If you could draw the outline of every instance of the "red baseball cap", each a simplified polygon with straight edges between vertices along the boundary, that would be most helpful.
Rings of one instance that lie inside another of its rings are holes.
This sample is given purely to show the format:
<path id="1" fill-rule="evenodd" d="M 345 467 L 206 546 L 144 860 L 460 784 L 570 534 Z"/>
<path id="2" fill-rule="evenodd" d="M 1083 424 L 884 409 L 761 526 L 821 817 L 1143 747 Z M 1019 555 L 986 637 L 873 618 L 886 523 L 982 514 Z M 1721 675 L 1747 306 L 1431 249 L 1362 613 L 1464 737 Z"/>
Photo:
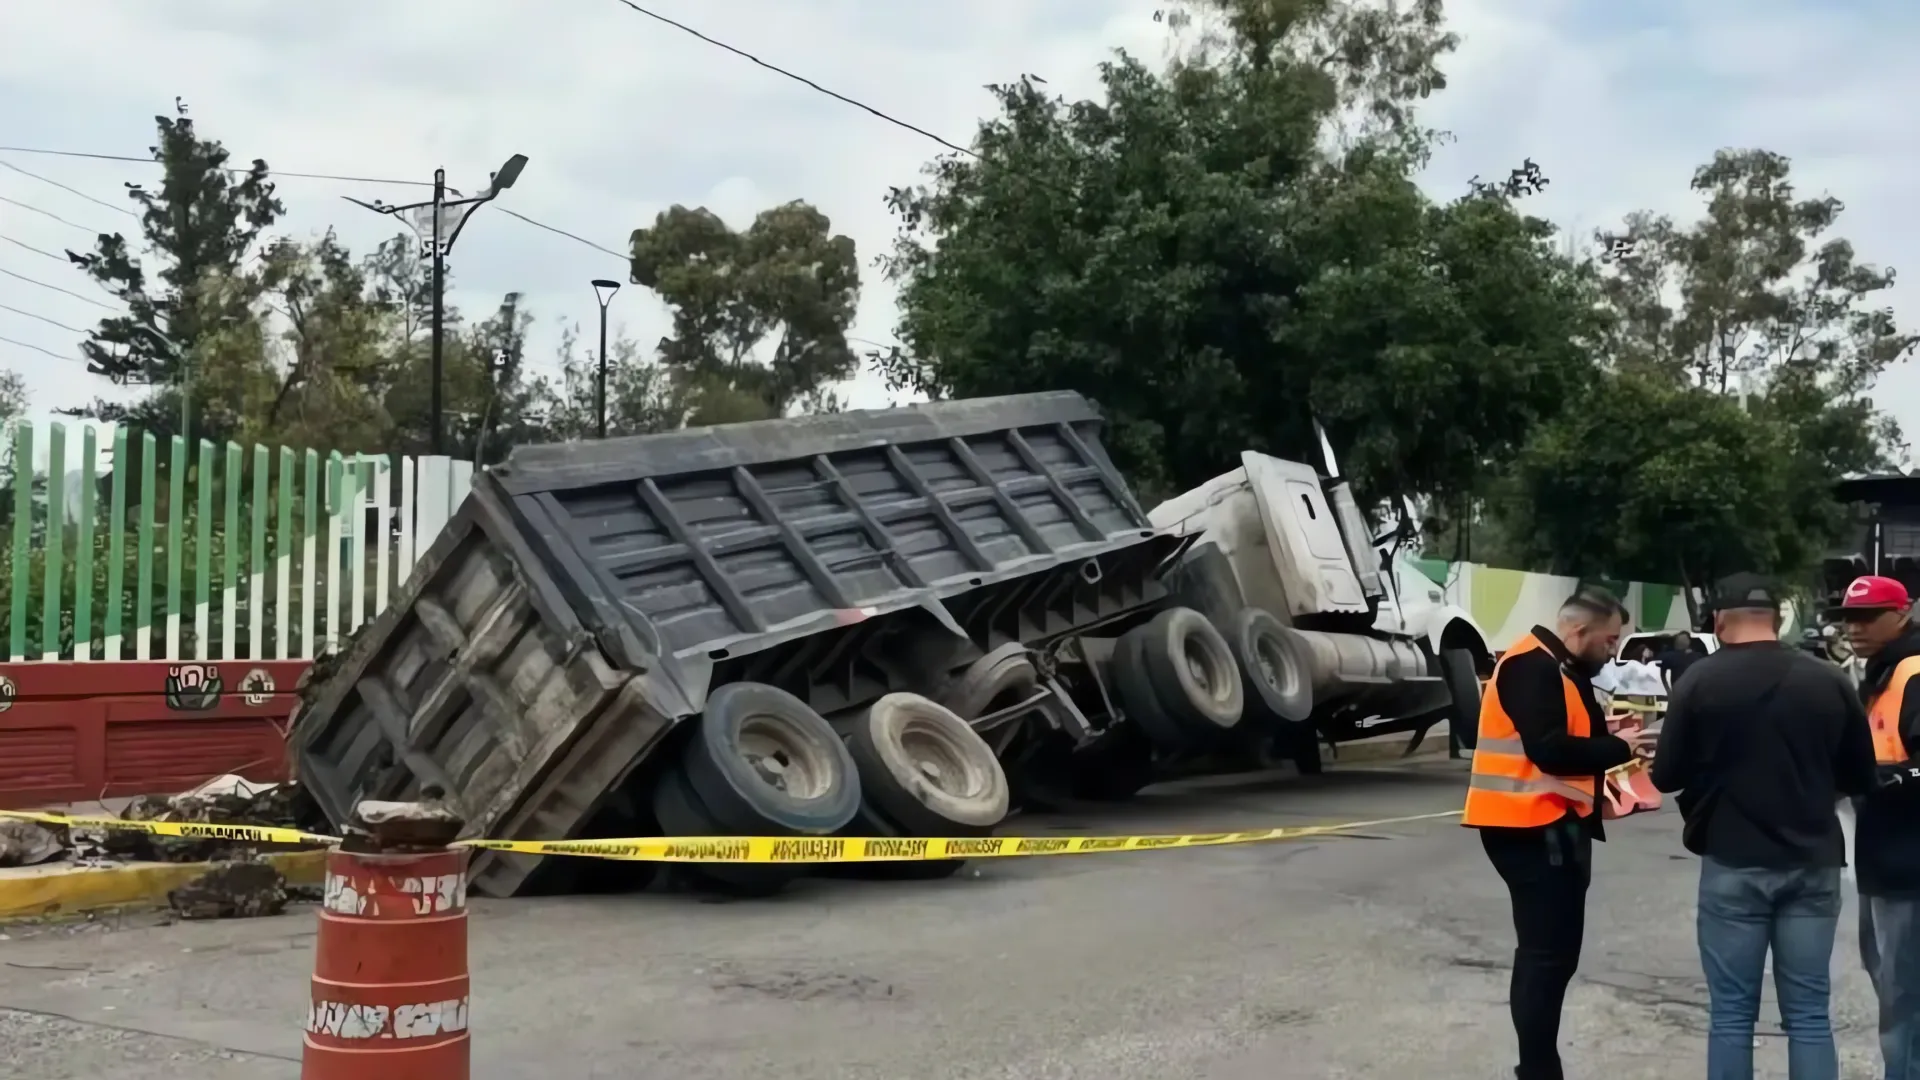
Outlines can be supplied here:
<path id="1" fill-rule="evenodd" d="M 1853 580 L 1845 591 L 1842 602 L 1837 611 L 1842 613 L 1851 611 L 1872 612 L 1902 609 L 1908 606 L 1911 600 L 1908 590 L 1902 583 L 1894 579 L 1880 576 L 1862 576 Z"/>

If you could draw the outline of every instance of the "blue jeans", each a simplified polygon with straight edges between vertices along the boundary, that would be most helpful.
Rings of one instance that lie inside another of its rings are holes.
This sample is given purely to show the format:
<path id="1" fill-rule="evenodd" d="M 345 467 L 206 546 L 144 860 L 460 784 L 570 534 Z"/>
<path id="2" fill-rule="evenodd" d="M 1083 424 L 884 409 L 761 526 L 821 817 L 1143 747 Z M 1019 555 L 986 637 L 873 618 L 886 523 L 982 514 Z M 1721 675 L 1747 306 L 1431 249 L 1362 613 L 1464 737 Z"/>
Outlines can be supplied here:
<path id="1" fill-rule="evenodd" d="M 1838 1062 L 1830 1020 L 1830 965 L 1841 901 L 1840 868 L 1764 869 L 1735 867 L 1704 858 L 1698 897 L 1697 937 L 1711 1002 L 1706 1074 L 1710 1080 L 1752 1080 L 1754 1027 L 1758 1017 L 1767 955 L 1771 948 L 1776 994 L 1788 1044 L 1789 1076 L 1794 1080 L 1838 1080 Z"/>
<path id="2" fill-rule="evenodd" d="M 1879 1003 L 1879 1037 L 1888 1080 L 1920 1080 L 1920 901 L 1862 897 L 1859 936 L 1863 964 L 1875 988 Z"/>

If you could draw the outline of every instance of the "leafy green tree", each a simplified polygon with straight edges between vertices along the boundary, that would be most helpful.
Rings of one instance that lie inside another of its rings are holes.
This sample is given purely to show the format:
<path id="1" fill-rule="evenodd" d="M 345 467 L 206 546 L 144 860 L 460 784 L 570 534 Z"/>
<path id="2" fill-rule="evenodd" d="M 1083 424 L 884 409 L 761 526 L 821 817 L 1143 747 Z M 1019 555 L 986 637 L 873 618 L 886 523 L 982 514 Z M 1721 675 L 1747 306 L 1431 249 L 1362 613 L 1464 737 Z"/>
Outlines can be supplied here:
<path id="1" fill-rule="evenodd" d="M 180 430 L 180 393 L 195 401 L 191 387 L 193 362 L 202 340 L 233 323 L 250 320 L 252 297 L 232 284 L 247 280 L 245 264 L 261 236 L 284 212 L 264 161 L 255 159 L 245 171 L 230 167 L 231 154 L 216 140 L 203 138 L 178 98 L 174 116 L 155 116 L 158 138 L 150 151 L 163 170 L 157 189 L 129 183 L 128 196 L 138 207 L 144 255 L 121 233 L 99 235 L 89 253 L 67 252 L 72 262 L 126 305 L 127 313 L 104 317 L 81 348 L 91 367 L 119 380 L 155 386 L 157 390 L 132 405 L 98 401 L 80 411 L 103 419 L 133 423 L 144 430 L 171 436 Z M 195 404 L 191 436 L 224 439 L 231 433 L 230 417 L 210 417 L 203 406 Z"/>
<path id="2" fill-rule="evenodd" d="M 656 292 L 673 312 L 673 332 L 659 343 L 659 356 L 685 389 L 695 424 L 780 416 L 827 385 L 853 376 L 860 362 L 846 340 L 859 295 L 859 268 L 853 239 L 832 233 L 830 219 L 807 203 L 795 201 L 761 212 L 747 229 L 736 232 L 710 210 L 675 206 L 658 215 L 653 226 L 632 233 L 632 279 Z"/>
<path id="3" fill-rule="evenodd" d="M 1426 135 L 1389 122 L 1329 152 L 1325 138 L 1361 90 L 1401 103 L 1438 83 L 1371 78 L 1376 52 L 1322 52 L 1340 3 L 1248 3 L 1249 19 L 1230 25 L 1232 50 L 1157 72 L 1125 55 L 1103 66 L 1101 99 L 1067 103 L 1030 79 L 995 88 L 1001 114 L 982 125 L 969 155 L 935 161 L 928 185 L 891 194 L 902 229 L 885 268 L 901 289 L 900 351 L 880 363 L 893 386 L 949 397 L 1077 387 L 1097 398 L 1111 423 L 1111 450 L 1148 497 L 1194 485 L 1233 466 L 1244 448 L 1317 462 L 1316 418 L 1327 428 L 1346 472 L 1369 494 L 1424 493 L 1448 503 L 1480 488 L 1484 474 L 1591 377 L 1594 365 L 1583 343 L 1596 337 L 1592 278 L 1553 251 L 1550 228 L 1496 197 L 1436 206 L 1413 181 L 1426 159 Z M 1400 29 L 1396 56 L 1449 45 L 1422 23 Z"/>
<path id="4" fill-rule="evenodd" d="M 1516 462 L 1510 534 L 1530 539 L 1533 555 L 1559 570 L 1704 584 L 1733 571 L 1754 570 L 1790 575 L 1809 569 L 1834 531 L 1840 510 L 1831 497 L 1832 482 L 1845 473 L 1882 467 L 1899 434 L 1893 422 L 1875 409 L 1870 393 L 1875 379 L 1916 347 L 1878 297 L 1893 281 L 1893 271 L 1860 263 L 1849 241 L 1829 235 L 1843 207 L 1832 197 L 1801 198 L 1792 183 L 1788 159 L 1763 150 L 1722 150 L 1693 174 L 1692 187 L 1705 200 L 1705 215 L 1687 227 L 1648 213 L 1630 214 L 1621 230 L 1597 235 L 1610 267 L 1603 286 L 1612 318 L 1603 346 L 1613 371 L 1576 408 L 1541 429 Z"/>
<path id="5" fill-rule="evenodd" d="M 665 367 L 642 357 L 639 345 L 628 339 L 616 339 L 609 344 L 607 400 L 608 434 L 614 436 L 655 433 L 680 428 L 686 406 Z M 579 333 L 577 325 L 564 328 L 556 359 L 561 378 L 553 388 L 544 426 L 548 436 L 559 441 L 598 437 L 597 358 L 590 353 L 583 357 L 578 349 Z"/>

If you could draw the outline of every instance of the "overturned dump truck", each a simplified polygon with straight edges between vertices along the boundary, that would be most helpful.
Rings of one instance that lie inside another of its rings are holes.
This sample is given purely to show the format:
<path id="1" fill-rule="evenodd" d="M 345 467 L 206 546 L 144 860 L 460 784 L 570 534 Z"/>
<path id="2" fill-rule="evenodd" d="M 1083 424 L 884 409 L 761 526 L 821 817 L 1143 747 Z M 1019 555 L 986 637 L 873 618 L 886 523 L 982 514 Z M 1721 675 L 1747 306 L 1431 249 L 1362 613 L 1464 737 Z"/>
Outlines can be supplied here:
<path id="1" fill-rule="evenodd" d="M 465 815 L 470 837 L 548 839 L 646 835 L 985 836 L 1013 806 L 1066 794 L 1122 798 L 1147 784 L 1166 746 L 1201 746 L 1239 722 L 1243 687 L 1220 634 L 1195 611 L 1168 607 L 1163 575 L 1192 541 L 1151 526 L 1100 445 L 1098 413 L 1080 395 L 1068 391 L 796 418 L 518 450 L 484 474 L 390 607 L 312 677 L 291 737 L 299 776 L 338 826 L 360 800 L 444 796 Z M 594 873 L 646 874 L 651 865 L 482 851 L 474 856 L 472 886 L 487 896 L 590 886 Z M 807 866 L 701 864 L 688 866 L 706 886 L 755 895 L 778 890 Z M 897 875 L 944 876 L 957 862 L 875 864 Z"/>

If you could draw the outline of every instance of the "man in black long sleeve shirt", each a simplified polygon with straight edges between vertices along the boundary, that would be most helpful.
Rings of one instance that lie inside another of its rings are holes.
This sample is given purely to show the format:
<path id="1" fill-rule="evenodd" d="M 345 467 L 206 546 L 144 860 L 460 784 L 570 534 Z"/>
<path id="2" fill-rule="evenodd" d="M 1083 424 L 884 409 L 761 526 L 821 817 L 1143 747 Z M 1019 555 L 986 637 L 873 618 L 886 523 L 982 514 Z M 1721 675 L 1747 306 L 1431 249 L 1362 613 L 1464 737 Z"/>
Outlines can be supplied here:
<path id="1" fill-rule="evenodd" d="M 1463 823 L 1478 830 L 1488 856 L 1509 890 L 1517 936 L 1509 1000 L 1519 1048 L 1518 1080 L 1563 1080 L 1557 1040 L 1564 995 L 1580 961 L 1593 841 L 1604 838 L 1595 798 L 1604 772 L 1631 759 L 1647 739 L 1638 731 L 1625 738 L 1608 733 L 1590 679 L 1612 657 L 1623 627 L 1624 611 L 1617 600 L 1595 589 L 1574 595 L 1561 608 L 1553 631 L 1538 626 L 1503 656 L 1482 706 L 1476 752 Z"/>
<path id="2" fill-rule="evenodd" d="M 1795 1080 L 1833 1080 L 1839 1069 L 1831 1031 L 1829 969 L 1841 898 L 1844 837 L 1834 810 L 1839 796 L 1862 793 L 1873 783 L 1873 753 L 1866 712 L 1841 669 L 1784 645 L 1778 638 L 1780 595 L 1767 580 L 1741 574 L 1721 584 L 1714 626 L 1722 649 L 1692 666 L 1674 686 L 1652 768 L 1652 783 L 1663 792 L 1679 792 L 1686 848 L 1702 857 L 1698 902 L 1698 943 L 1712 1002 L 1707 1071 L 1710 1077 L 1752 1077 L 1752 1039 L 1767 955 L 1772 950 L 1783 1027 L 1788 1037 L 1790 1070 Z"/>

